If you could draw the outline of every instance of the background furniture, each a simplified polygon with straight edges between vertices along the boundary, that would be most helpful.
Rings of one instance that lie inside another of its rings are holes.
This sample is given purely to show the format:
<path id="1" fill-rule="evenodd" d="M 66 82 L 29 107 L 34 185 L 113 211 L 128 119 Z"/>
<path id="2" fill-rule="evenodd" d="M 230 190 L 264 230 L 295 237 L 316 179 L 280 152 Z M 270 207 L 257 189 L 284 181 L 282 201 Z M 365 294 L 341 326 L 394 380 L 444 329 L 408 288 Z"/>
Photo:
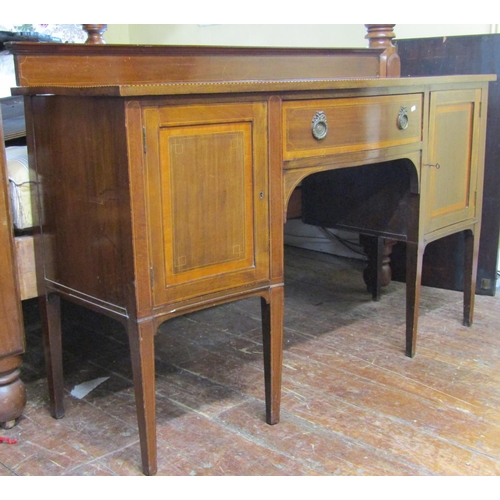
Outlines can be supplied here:
<path id="1" fill-rule="evenodd" d="M 30 179 L 28 154 L 26 144 L 26 136 L 23 99 L 19 97 L 12 97 L 0 99 L 3 115 L 3 122 L 5 134 L 5 151 L 7 162 L 7 185 L 12 213 L 11 223 L 13 229 L 16 252 L 16 264 L 19 283 L 21 300 L 37 297 L 33 232 L 33 228 L 36 224 L 36 185 Z"/>
<path id="2" fill-rule="evenodd" d="M 21 356 L 24 352 L 24 330 L 20 296 L 16 266 L 16 258 L 11 213 L 9 202 L 3 129 L 0 111 L 0 254 L 0 393 L 0 425 L 7 428 L 13 426 L 22 413 L 26 403 L 26 392 L 20 377 Z"/>
<path id="3" fill-rule="evenodd" d="M 22 414 L 26 403 L 26 392 L 20 377 L 20 366 L 25 347 L 23 318 L 20 301 L 38 296 L 36 279 L 33 229 L 32 207 L 36 207 L 36 203 L 31 203 L 31 193 L 35 192 L 29 178 L 27 152 L 23 151 L 26 146 L 26 132 L 24 110 L 24 98 L 17 96 L 0 98 L 0 223 L 0 252 L 0 343 L 0 426 L 7 428 L 13 426 Z M 13 33 L 1 31 L 0 36 L 0 50 L 4 50 L 4 43 L 12 41 L 55 42 L 54 38 L 36 33 Z M 7 161 L 13 148 L 18 148 L 16 162 Z M 17 163 L 13 174 L 13 163 Z"/>

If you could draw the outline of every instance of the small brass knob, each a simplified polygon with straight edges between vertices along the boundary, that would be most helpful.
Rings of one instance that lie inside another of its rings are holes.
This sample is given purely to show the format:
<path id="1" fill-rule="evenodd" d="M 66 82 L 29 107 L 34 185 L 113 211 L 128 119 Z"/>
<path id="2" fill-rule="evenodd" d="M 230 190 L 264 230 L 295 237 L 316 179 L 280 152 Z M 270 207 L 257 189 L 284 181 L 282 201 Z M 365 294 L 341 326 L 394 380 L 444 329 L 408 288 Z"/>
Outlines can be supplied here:
<path id="1" fill-rule="evenodd" d="M 404 130 L 408 127 L 409 123 L 409 119 L 407 109 L 404 105 L 400 109 L 397 120 L 397 125 L 400 130 Z"/>
<path id="2" fill-rule="evenodd" d="M 315 114 L 312 120 L 312 134 L 315 139 L 320 140 L 325 138 L 328 132 L 328 125 L 326 116 L 323 111 L 319 111 L 315 113 Z"/>

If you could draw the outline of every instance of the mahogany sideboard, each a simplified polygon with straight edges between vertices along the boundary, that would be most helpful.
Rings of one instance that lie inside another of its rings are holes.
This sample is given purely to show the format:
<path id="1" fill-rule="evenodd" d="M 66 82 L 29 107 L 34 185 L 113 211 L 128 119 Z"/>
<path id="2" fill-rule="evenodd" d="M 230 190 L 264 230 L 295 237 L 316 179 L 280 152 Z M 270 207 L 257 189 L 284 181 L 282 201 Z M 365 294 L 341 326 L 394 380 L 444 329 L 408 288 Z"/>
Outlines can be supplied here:
<path id="1" fill-rule="evenodd" d="M 393 51 L 385 48 L 351 50 L 233 48 L 26 44 L 10 44 L 16 62 L 18 85 L 12 92 L 25 96 L 28 147 L 39 190 L 40 233 L 37 242 L 38 283 L 42 306 L 52 416 L 58 418 L 64 415 L 61 349 L 60 298 L 76 302 L 124 322 L 129 336 L 144 474 L 156 473 L 155 378 L 154 336 L 160 323 L 177 315 L 252 296 L 261 297 L 267 423 L 274 424 L 279 421 L 284 303 L 283 227 L 287 204 L 293 190 L 306 176 L 328 170 L 402 161 L 409 172 L 410 189 L 404 239 L 407 243 L 407 355 L 415 352 L 422 255 L 425 243 L 459 229 L 469 231 L 468 264 L 469 285 L 464 295 L 464 321 L 472 323 L 477 245 L 480 221 L 486 106 L 489 76 L 413 78 L 390 77 L 389 60 L 400 70 Z"/>

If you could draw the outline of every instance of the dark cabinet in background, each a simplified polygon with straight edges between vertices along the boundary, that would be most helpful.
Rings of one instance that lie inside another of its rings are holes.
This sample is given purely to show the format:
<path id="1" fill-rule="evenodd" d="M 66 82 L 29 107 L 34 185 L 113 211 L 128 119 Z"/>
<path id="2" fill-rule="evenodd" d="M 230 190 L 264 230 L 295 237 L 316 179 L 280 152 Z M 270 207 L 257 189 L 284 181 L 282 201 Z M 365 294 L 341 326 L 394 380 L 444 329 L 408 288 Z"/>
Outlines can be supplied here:
<path id="1" fill-rule="evenodd" d="M 397 45 L 401 60 L 401 76 L 431 76 L 461 74 L 500 74 L 500 34 L 491 34 L 399 40 Z M 490 82 L 487 127 L 482 220 L 477 276 L 476 293 L 487 295 L 495 295 L 497 275 L 500 223 L 500 82 Z M 422 284 L 455 290 L 463 291 L 463 256 L 465 244 L 465 237 L 463 233 L 457 233 L 429 244 L 425 251 Z M 397 243 L 391 257 L 393 279 L 404 279 L 404 244 Z"/>

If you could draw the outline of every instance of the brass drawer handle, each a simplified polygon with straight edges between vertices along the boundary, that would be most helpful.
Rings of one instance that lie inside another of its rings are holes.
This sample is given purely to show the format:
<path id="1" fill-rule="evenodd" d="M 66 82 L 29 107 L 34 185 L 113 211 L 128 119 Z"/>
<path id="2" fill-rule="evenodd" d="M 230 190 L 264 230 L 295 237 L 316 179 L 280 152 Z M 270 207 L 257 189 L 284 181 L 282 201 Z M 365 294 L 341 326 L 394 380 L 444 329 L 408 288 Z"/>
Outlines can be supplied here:
<path id="1" fill-rule="evenodd" d="M 397 120 L 397 125 L 400 130 L 404 130 L 408 127 L 409 123 L 409 119 L 407 109 L 404 105 L 400 109 Z"/>
<path id="2" fill-rule="evenodd" d="M 326 116 L 323 111 L 319 111 L 315 113 L 312 122 L 312 134 L 315 139 L 320 140 L 325 138 L 328 132 L 328 125 Z"/>

